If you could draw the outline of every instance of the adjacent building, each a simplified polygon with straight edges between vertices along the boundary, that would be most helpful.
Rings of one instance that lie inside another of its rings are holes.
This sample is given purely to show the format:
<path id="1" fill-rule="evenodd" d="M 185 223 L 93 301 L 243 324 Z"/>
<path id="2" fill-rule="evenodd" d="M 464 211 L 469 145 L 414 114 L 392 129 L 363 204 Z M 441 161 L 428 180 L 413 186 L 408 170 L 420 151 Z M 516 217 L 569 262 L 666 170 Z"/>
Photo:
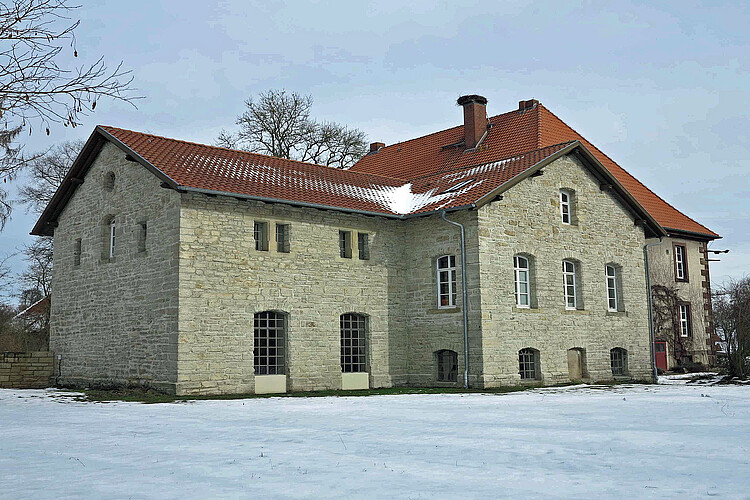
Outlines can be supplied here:
<path id="1" fill-rule="evenodd" d="M 32 233 L 55 236 L 50 346 L 61 357 L 59 382 L 68 385 L 140 385 L 178 394 L 239 393 L 402 386 L 487 386 L 651 379 L 654 350 L 649 324 L 648 279 L 673 290 L 678 317 L 689 303 L 687 338 L 679 320 L 668 325 L 662 314 L 656 333 L 672 363 L 709 362 L 710 301 L 706 243 L 719 236 L 667 204 L 534 100 L 522 101 L 517 109 L 488 119 L 483 96 L 461 97 L 464 125 L 389 146 L 373 142 L 370 152 L 348 171 L 171 139 L 110 127 L 97 127 Z"/>

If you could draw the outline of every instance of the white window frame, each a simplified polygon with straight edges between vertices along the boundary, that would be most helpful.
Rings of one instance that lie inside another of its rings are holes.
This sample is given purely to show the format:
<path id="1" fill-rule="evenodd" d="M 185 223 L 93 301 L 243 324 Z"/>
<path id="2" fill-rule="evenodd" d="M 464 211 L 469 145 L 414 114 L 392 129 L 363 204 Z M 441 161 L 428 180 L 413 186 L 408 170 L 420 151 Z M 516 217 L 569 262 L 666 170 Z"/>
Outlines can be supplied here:
<path id="1" fill-rule="evenodd" d="M 562 260 L 563 278 L 563 283 L 565 306 L 565 310 L 576 310 L 578 305 L 578 295 L 576 271 L 577 271 L 577 265 L 575 262 L 568 260 Z M 570 266 L 572 270 L 568 270 L 566 266 Z M 572 286 L 572 294 L 569 293 Z"/>
<path id="2" fill-rule="evenodd" d="M 570 191 L 562 189 L 559 191 L 560 209 L 561 219 L 562 223 L 566 225 L 570 225 L 572 221 L 572 217 L 571 204 L 572 195 Z"/>
<path id="3" fill-rule="evenodd" d="M 690 330 L 689 306 L 686 304 L 679 304 L 679 316 L 680 336 L 683 338 L 688 338 Z"/>
<path id="4" fill-rule="evenodd" d="M 685 280 L 685 247 L 680 245 L 674 245 L 675 257 L 676 280 Z"/>
<path id="5" fill-rule="evenodd" d="M 516 255 L 514 258 L 514 288 L 517 308 L 531 308 L 530 272 L 530 262 L 527 257 L 520 255 Z M 525 293 L 521 291 L 522 285 L 525 285 L 526 289 Z M 526 304 L 523 304 L 522 298 L 525 296 L 526 300 Z M 525 281 L 522 277 L 522 273 L 525 273 Z M 525 262 L 525 267 L 521 264 Z"/>
<path id="6" fill-rule="evenodd" d="M 456 308 L 456 259 L 455 255 L 444 255 L 436 258 L 437 284 L 437 307 L 440 309 Z M 441 267 L 441 260 L 447 259 L 447 267 Z M 442 285 L 447 283 L 447 292 L 442 294 Z M 446 306 L 442 304 L 442 299 L 445 295 L 448 298 Z M 443 280 L 444 273 L 447 277 L 447 280 Z"/>
<path id="7" fill-rule="evenodd" d="M 116 221 L 113 217 L 109 224 L 109 259 L 114 258 L 115 251 L 116 237 Z"/>
<path id="8" fill-rule="evenodd" d="M 613 312 L 617 312 L 619 309 L 619 298 L 617 293 L 618 279 L 618 275 L 617 268 L 612 265 L 606 265 L 605 269 L 607 288 L 607 303 L 608 311 Z"/>

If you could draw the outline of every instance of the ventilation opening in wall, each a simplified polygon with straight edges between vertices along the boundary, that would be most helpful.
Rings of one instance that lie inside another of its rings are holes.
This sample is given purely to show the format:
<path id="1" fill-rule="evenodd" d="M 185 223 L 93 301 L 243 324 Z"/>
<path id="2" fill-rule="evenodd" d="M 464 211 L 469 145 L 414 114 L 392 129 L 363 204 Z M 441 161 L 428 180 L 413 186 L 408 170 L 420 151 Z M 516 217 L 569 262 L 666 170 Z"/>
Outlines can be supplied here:
<path id="1" fill-rule="evenodd" d="M 139 223 L 138 249 L 138 253 L 142 253 L 146 252 L 146 245 L 148 233 L 148 228 L 147 221 L 143 221 Z"/>

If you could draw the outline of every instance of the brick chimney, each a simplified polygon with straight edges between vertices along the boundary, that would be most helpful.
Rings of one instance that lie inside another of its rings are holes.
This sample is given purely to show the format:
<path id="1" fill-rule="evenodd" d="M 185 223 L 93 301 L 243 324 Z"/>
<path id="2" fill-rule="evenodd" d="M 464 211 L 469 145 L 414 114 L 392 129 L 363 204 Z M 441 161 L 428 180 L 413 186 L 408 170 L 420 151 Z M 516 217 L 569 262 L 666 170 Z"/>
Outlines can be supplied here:
<path id="1" fill-rule="evenodd" d="M 375 153 L 382 148 L 385 147 L 385 144 L 381 142 L 375 142 L 370 144 L 370 153 Z"/>
<path id="2" fill-rule="evenodd" d="M 465 95 L 458 98 L 457 104 L 463 106 L 464 116 L 464 135 L 465 145 L 467 149 L 475 148 L 486 132 L 488 127 L 486 108 L 487 100 L 485 97 L 477 95 Z"/>
<path id="3" fill-rule="evenodd" d="M 531 100 L 519 101 L 519 106 L 518 110 L 520 114 L 528 110 L 530 110 L 537 106 L 539 103 L 539 101 L 535 99 L 529 99 Z"/>

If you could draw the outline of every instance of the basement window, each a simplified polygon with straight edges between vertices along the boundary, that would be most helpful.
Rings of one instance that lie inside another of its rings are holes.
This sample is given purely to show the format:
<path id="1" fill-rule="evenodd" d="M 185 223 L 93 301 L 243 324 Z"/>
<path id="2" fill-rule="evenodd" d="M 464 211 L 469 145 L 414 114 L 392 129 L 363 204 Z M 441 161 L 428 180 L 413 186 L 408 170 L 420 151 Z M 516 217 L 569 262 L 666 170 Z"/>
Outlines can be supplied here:
<path id="1" fill-rule="evenodd" d="M 613 376 L 625 376 L 628 374 L 627 361 L 627 350 L 618 347 L 611 349 L 610 353 L 611 369 Z"/>
<path id="2" fill-rule="evenodd" d="M 255 249 L 258 251 L 268 251 L 269 245 L 269 226 L 268 222 L 262 221 L 254 221 L 254 231 Z"/>
<path id="3" fill-rule="evenodd" d="M 521 380 L 537 380 L 540 378 L 539 359 L 539 351 L 532 348 L 527 348 L 519 350 L 519 372 Z"/>
<path id="4" fill-rule="evenodd" d="M 458 358 L 457 353 L 452 350 L 443 349 L 436 352 L 437 360 L 437 380 L 440 382 L 457 382 Z"/>

